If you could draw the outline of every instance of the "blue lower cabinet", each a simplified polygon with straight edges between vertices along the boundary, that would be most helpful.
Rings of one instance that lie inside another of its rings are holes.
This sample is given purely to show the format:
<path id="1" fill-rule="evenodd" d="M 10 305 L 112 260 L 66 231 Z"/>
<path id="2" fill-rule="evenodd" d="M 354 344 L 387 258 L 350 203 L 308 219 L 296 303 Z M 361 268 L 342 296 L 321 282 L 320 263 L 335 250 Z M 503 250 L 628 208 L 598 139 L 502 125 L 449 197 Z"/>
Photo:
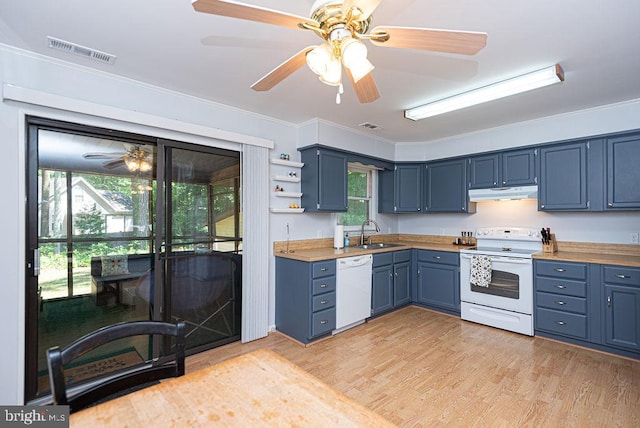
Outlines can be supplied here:
<path id="1" fill-rule="evenodd" d="M 305 344 L 317 339 L 331 334 L 336 326 L 336 261 L 332 259 L 310 263 L 280 257 L 276 257 L 276 329 L 281 332 Z"/>
<path id="2" fill-rule="evenodd" d="M 640 268 L 569 262 L 536 260 L 534 266 L 535 334 L 630 357 L 640 359 Z"/>
<path id="3" fill-rule="evenodd" d="M 417 250 L 417 272 L 416 295 L 416 303 L 431 308 L 458 315 L 460 314 L 460 283 L 459 254 L 455 252 L 449 252 L 425 250 Z"/>
<path id="4" fill-rule="evenodd" d="M 378 253 L 373 255 L 372 284 L 372 315 L 378 315 L 411 303 L 411 250 L 402 250 L 398 251 L 385 253 Z"/>
<path id="5" fill-rule="evenodd" d="M 640 352 L 640 268 L 631 268 L 612 266 L 603 266 L 603 303 L 605 314 L 604 320 L 605 324 L 605 344 L 633 351 Z"/>

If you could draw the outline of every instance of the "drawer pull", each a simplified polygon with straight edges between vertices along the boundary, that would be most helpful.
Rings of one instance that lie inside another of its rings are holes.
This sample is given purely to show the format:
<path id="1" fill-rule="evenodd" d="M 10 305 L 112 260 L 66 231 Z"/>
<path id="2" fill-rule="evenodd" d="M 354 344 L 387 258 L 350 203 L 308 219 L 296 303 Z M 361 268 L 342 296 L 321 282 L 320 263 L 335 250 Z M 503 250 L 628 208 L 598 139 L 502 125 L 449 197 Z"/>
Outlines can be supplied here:
<path id="1" fill-rule="evenodd" d="M 441 256 L 433 256 L 432 258 L 437 260 L 441 259 Z"/>
<path id="2" fill-rule="evenodd" d="M 563 268 L 554 268 L 553 270 L 557 272 L 565 272 L 565 269 Z"/>
<path id="3" fill-rule="evenodd" d="M 553 303 L 555 303 L 562 306 L 566 304 L 564 301 L 556 301 Z"/>
<path id="4" fill-rule="evenodd" d="M 555 288 L 560 289 L 564 289 L 567 287 L 563 285 L 555 285 Z"/>
<path id="5" fill-rule="evenodd" d="M 320 303 L 322 304 L 326 304 L 329 302 L 326 300 L 321 300 Z"/>
<path id="6" fill-rule="evenodd" d="M 632 277 L 622 274 L 616 274 L 615 276 L 620 279 L 629 279 Z"/>
<path id="7" fill-rule="evenodd" d="M 327 324 L 328 322 L 328 320 L 322 320 L 321 319 L 320 324 Z"/>
<path id="8" fill-rule="evenodd" d="M 329 269 L 325 267 L 324 267 L 320 269 L 322 272 L 326 271 Z"/>
<path id="9" fill-rule="evenodd" d="M 555 321 L 555 324 L 562 326 L 566 325 L 567 324 L 563 321 Z"/>

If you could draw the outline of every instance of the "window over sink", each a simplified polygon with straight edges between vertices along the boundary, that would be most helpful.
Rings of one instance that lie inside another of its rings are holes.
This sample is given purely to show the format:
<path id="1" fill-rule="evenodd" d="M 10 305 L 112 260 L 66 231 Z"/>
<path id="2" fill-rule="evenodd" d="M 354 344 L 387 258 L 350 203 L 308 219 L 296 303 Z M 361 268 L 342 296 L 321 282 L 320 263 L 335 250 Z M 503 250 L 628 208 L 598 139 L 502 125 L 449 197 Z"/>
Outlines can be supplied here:
<path id="1" fill-rule="evenodd" d="M 369 167 L 359 164 L 349 163 L 347 174 L 347 189 L 348 208 L 347 212 L 338 214 L 337 223 L 344 225 L 345 231 L 359 231 L 363 222 L 368 219 L 376 220 L 377 210 L 371 208 L 377 206 L 375 198 L 376 192 L 374 191 L 377 181 L 377 171 L 374 167 Z M 369 230 L 373 227 L 369 224 L 365 230 Z"/>

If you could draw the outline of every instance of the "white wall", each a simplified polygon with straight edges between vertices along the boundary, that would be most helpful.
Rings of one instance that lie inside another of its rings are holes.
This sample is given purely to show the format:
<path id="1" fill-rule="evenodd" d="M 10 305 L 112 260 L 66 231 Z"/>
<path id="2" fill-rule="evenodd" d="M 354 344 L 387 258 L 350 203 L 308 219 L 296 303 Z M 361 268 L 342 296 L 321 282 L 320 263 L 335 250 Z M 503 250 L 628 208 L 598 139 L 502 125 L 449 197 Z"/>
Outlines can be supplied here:
<path id="1" fill-rule="evenodd" d="M 640 233 L 640 211 L 596 213 L 550 213 L 538 212 L 535 201 L 478 202 L 476 214 L 424 215 L 402 215 L 398 221 L 399 233 L 438 234 L 443 228 L 446 235 L 458 235 L 462 230 L 469 231 L 488 226 L 550 227 L 557 235 L 557 240 L 583 242 L 602 242 L 624 244 L 630 243 L 630 232 Z M 421 143 L 400 144 L 396 145 L 396 160 L 430 160 L 520 146 L 533 145 L 622 131 L 640 129 L 640 100 L 627 102 L 500 127 L 440 140 Z"/>

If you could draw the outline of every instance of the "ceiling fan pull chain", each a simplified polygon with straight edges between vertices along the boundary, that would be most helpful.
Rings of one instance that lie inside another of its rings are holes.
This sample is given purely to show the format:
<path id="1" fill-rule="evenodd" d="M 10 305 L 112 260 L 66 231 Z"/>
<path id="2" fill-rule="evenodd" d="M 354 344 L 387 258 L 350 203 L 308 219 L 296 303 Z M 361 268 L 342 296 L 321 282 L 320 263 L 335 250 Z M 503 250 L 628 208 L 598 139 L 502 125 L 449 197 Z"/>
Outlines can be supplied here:
<path id="1" fill-rule="evenodd" d="M 341 102 L 341 94 L 343 94 L 344 90 L 342 82 L 341 81 L 338 87 L 338 91 L 336 97 L 336 104 L 340 104 Z"/>

